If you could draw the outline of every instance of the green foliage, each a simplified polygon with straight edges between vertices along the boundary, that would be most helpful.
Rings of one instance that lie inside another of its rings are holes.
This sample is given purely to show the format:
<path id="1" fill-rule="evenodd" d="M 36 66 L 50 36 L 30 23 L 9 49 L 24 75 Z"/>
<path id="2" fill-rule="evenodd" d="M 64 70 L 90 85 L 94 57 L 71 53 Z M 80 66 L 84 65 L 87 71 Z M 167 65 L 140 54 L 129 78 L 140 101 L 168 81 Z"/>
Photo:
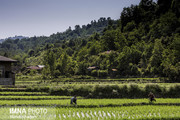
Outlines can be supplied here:
<path id="1" fill-rule="evenodd" d="M 53 78 L 54 77 L 54 73 L 56 64 L 55 55 L 52 50 L 48 50 L 44 56 L 44 61 L 43 62 L 45 66 L 45 68 L 43 70 L 43 76 L 49 76 L 49 75 Z"/>
<path id="2" fill-rule="evenodd" d="M 107 77 L 108 75 L 108 70 L 98 70 L 98 77 L 103 78 L 103 77 Z"/>
<path id="3" fill-rule="evenodd" d="M 49 94 L 54 95 L 69 95 L 73 96 L 76 95 L 91 98 L 148 98 L 148 96 L 149 92 L 153 92 L 157 98 L 180 98 L 178 90 L 180 89 L 180 86 L 178 85 L 174 86 L 170 86 L 170 88 L 164 87 L 154 84 L 148 84 L 143 88 L 139 85 L 135 84 L 125 85 L 105 85 L 101 84 L 99 85 L 85 85 L 87 86 L 81 85 L 61 87 L 51 87 L 49 90 Z"/>
<path id="4" fill-rule="evenodd" d="M 120 52 L 122 52 L 123 48 L 127 45 L 128 45 L 128 42 L 123 33 L 121 33 L 119 29 L 117 29 L 115 35 L 115 39 L 114 43 L 115 45 L 115 49 L 119 51 Z"/>
<path id="5" fill-rule="evenodd" d="M 151 55 L 148 68 L 150 72 L 151 73 L 155 75 L 158 74 L 160 75 L 161 73 L 160 72 L 162 71 L 160 67 L 161 61 L 162 61 L 162 57 L 163 47 L 160 40 L 156 39 L 155 42 L 155 43 L 152 53 L 152 57 Z"/>
<path id="6" fill-rule="evenodd" d="M 153 21 L 155 22 L 151 25 L 150 35 L 156 38 L 160 38 L 162 36 L 171 36 L 173 32 L 174 33 L 177 31 L 175 30 L 179 28 L 178 26 L 180 25 L 180 21 L 179 23 L 178 19 L 174 13 L 170 11 L 171 12 L 168 12 L 162 15 L 159 19 Z"/>
<path id="7" fill-rule="evenodd" d="M 33 76 L 33 75 L 37 74 L 37 70 L 30 70 L 30 71 L 29 75 Z"/>
<path id="8" fill-rule="evenodd" d="M 124 32 L 128 32 L 131 31 L 136 28 L 136 25 L 134 21 L 128 23 L 127 24 L 124 28 Z"/>
<path id="9" fill-rule="evenodd" d="M 105 31 L 103 36 L 102 39 L 102 43 L 104 47 L 104 50 L 115 50 L 115 35 L 116 31 L 114 30 L 107 30 L 109 31 Z"/>
<path id="10" fill-rule="evenodd" d="M 92 70 L 91 73 L 92 76 L 97 77 L 98 75 L 98 71 L 96 70 Z"/>
<path id="11" fill-rule="evenodd" d="M 23 71 L 28 66 L 33 65 L 44 64 L 45 68 L 42 72 L 44 77 L 52 77 L 79 75 L 90 75 L 98 77 L 107 77 L 113 73 L 112 69 L 116 71 L 117 76 L 149 77 L 147 76 L 156 77 L 166 77 L 171 81 L 179 82 L 180 78 L 180 42 L 179 44 L 180 21 L 179 0 L 158 0 L 156 4 L 153 0 L 141 0 L 139 5 L 132 5 L 123 9 L 119 20 L 113 20 L 110 18 L 101 18 L 97 21 L 91 21 L 91 23 L 84 26 L 76 25 L 73 31 L 70 26 L 65 32 L 53 34 L 48 37 L 33 37 L 20 40 L 11 40 L 9 39 L 0 44 L 0 55 L 7 55 L 20 61 L 18 64 L 20 70 Z M 99 70 L 88 71 L 87 68 L 95 65 Z"/>

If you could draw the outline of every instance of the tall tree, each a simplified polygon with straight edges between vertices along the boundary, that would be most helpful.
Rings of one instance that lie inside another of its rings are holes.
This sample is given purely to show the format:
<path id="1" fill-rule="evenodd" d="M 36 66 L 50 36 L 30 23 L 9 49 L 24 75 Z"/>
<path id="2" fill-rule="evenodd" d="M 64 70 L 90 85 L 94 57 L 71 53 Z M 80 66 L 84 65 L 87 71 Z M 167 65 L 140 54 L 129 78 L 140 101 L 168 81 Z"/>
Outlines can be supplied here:
<path id="1" fill-rule="evenodd" d="M 52 79 L 54 77 L 54 73 L 56 65 L 56 58 L 54 52 L 52 50 L 48 50 L 44 56 L 44 59 L 43 64 L 45 65 L 44 72 L 43 71 L 44 76 L 46 76 L 50 75 Z"/>

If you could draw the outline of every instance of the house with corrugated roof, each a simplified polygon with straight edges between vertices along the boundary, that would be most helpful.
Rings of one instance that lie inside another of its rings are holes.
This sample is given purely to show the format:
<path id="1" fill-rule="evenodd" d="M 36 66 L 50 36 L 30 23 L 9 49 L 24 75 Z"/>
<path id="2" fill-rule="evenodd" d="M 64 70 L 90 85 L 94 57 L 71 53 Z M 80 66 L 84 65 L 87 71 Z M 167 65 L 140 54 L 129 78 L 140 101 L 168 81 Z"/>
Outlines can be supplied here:
<path id="1" fill-rule="evenodd" d="M 100 68 L 96 66 L 91 66 L 87 68 L 88 71 L 97 70 Z"/>
<path id="2" fill-rule="evenodd" d="M 0 56 L 0 85 L 15 85 L 15 73 L 13 73 L 11 67 L 12 69 L 12 63 L 14 63 L 18 61 L 2 56 Z"/>
<path id="3" fill-rule="evenodd" d="M 35 70 L 40 71 L 46 66 L 44 65 L 38 65 L 36 66 L 30 66 L 26 68 L 30 70 Z"/>

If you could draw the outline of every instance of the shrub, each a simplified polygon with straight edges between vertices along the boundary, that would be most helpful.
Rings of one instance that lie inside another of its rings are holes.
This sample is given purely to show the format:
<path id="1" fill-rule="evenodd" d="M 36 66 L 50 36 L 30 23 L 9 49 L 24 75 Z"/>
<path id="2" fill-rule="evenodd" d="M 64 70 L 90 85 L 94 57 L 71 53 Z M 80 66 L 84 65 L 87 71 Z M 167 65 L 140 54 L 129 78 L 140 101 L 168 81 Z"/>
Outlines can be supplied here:
<path id="1" fill-rule="evenodd" d="M 136 84 L 131 84 L 130 86 L 124 85 L 95 85 L 97 86 L 91 85 L 83 85 L 67 86 L 69 85 L 63 86 L 54 87 L 42 86 L 43 87 L 35 86 L 30 86 L 26 88 L 26 91 L 33 92 L 49 92 L 50 95 L 63 95 L 67 96 L 71 95 L 72 96 L 76 95 L 77 96 L 81 96 L 89 98 L 147 98 L 149 93 L 149 92 L 153 92 L 156 97 L 164 97 L 179 98 L 180 96 L 179 92 L 180 90 L 180 85 L 171 86 L 168 90 L 166 87 L 161 87 L 158 85 L 150 84 L 146 85 L 143 89 L 142 87 Z"/>
<path id="2" fill-rule="evenodd" d="M 117 86 L 103 85 L 96 85 L 93 92 L 93 96 L 96 97 L 102 98 L 106 98 L 119 97 L 116 95 L 115 97 L 115 94 L 112 94 L 113 90 L 117 90 L 117 94 L 118 93 Z"/>
<path id="3" fill-rule="evenodd" d="M 64 89 L 60 87 L 51 87 L 49 90 L 49 94 L 52 95 L 64 95 L 65 93 L 64 94 Z"/>
<path id="4" fill-rule="evenodd" d="M 96 71 L 98 72 L 98 77 L 107 77 L 108 73 L 108 70 L 100 70 Z"/>
<path id="5" fill-rule="evenodd" d="M 30 71 L 29 75 L 32 76 L 36 74 L 37 74 L 37 70 L 30 70 Z"/>
<path id="6" fill-rule="evenodd" d="M 27 92 L 29 92 L 33 91 L 33 87 L 32 86 L 28 86 L 26 89 Z"/>
<path id="7" fill-rule="evenodd" d="M 128 93 L 128 89 L 127 85 L 121 85 L 123 86 L 119 86 L 119 91 L 118 89 L 119 97 L 120 98 L 127 98 Z"/>
<path id="8" fill-rule="evenodd" d="M 42 92 L 49 92 L 49 87 L 47 86 L 43 86 L 39 88 L 39 91 Z"/>
<path id="9" fill-rule="evenodd" d="M 128 97 L 131 98 L 140 98 L 144 96 L 144 92 L 143 91 L 137 84 L 132 84 L 129 86 L 128 93 Z"/>
<path id="10" fill-rule="evenodd" d="M 84 85 L 75 87 L 71 93 L 71 95 L 74 95 L 72 96 L 76 95 L 81 96 L 88 97 L 89 93 L 93 92 L 92 91 L 92 86 L 82 86 Z"/>
<path id="11" fill-rule="evenodd" d="M 179 98 L 180 96 L 180 92 L 179 94 L 180 90 L 180 85 L 174 85 L 176 86 L 171 86 L 167 92 L 167 96 L 174 98 Z"/>
<path id="12" fill-rule="evenodd" d="M 54 74 L 55 78 L 59 78 L 57 77 L 61 75 L 61 74 L 59 70 L 55 70 Z"/>
<path id="13" fill-rule="evenodd" d="M 156 97 L 160 97 L 163 96 L 164 92 L 163 90 L 165 89 L 163 89 L 158 85 L 153 84 L 149 84 L 145 86 L 145 91 L 148 96 L 149 92 L 150 92 L 154 93 Z"/>
<path id="14" fill-rule="evenodd" d="M 98 74 L 97 70 L 92 70 L 91 73 L 92 76 L 97 77 L 98 75 Z"/>

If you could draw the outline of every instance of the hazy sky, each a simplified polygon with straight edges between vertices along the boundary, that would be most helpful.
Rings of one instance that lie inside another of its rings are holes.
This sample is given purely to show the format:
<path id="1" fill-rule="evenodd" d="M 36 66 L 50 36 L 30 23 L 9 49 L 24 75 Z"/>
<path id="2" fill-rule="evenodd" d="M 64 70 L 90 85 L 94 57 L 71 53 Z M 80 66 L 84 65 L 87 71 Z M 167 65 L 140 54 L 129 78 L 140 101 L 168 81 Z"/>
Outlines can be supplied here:
<path id="1" fill-rule="evenodd" d="M 41 35 L 47 36 L 51 35 L 51 34 L 64 31 L 70 26 L 71 26 L 73 30 L 75 25 L 85 25 L 91 22 L 91 20 L 97 20 L 101 17 L 110 17 L 113 19 L 118 19 L 120 18 L 120 14 L 124 7 L 130 6 L 132 4 L 139 4 L 140 0 L 0 0 L 0 39 L 10 37 L 12 37 L 16 35 L 20 35 L 32 37 L 33 36 L 43 36 Z"/>

